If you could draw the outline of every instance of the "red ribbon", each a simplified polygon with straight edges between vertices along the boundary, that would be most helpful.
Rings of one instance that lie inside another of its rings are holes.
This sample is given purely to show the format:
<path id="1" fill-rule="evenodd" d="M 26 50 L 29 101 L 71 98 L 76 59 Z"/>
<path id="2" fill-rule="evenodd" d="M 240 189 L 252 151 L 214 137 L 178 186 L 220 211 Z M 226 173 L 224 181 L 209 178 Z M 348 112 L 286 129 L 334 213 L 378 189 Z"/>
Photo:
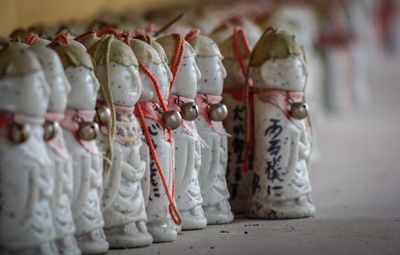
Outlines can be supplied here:
<path id="1" fill-rule="evenodd" d="M 13 119 L 13 115 L 9 113 L 4 113 L 0 114 L 0 135 L 8 135 L 9 131 L 10 124 L 12 123 Z"/>

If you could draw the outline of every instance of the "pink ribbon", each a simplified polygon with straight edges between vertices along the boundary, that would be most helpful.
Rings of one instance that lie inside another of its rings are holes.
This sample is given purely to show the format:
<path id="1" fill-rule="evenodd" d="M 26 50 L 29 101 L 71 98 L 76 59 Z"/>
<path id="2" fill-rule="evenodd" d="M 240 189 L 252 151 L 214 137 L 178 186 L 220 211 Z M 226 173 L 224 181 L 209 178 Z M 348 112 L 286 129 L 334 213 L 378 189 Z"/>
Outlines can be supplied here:
<path id="1" fill-rule="evenodd" d="M 69 159 L 70 155 L 66 147 L 62 129 L 59 129 L 55 137 L 47 142 L 48 145 L 61 157 L 65 159 Z M 45 116 L 46 120 L 52 121 L 60 123 L 64 118 L 64 114 L 60 113 L 47 112 Z"/>
<path id="2" fill-rule="evenodd" d="M 203 141 L 198 132 L 196 125 L 194 121 L 187 121 L 183 119 L 182 120 L 182 127 L 185 132 L 189 135 L 193 137 L 196 141 Z M 180 112 L 181 110 L 178 104 L 176 103 L 180 102 L 184 103 L 193 102 L 196 100 L 180 96 L 172 95 L 171 95 L 168 99 L 168 109 L 171 110 L 175 110 Z"/>
<path id="3" fill-rule="evenodd" d="M 214 104 L 218 103 L 222 101 L 222 97 L 221 96 L 209 95 L 198 93 L 196 96 L 195 100 L 197 105 L 198 105 L 200 112 L 200 113 L 206 121 L 217 133 L 225 135 L 228 135 L 224 127 L 222 122 L 216 122 L 211 120 L 209 116 L 209 104 Z"/>
<path id="4" fill-rule="evenodd" d="M 81 140 L 78 133 L 79 126 L 79 122 L 80 123 L 84 121 L 92 122 L 96 113 L 97 112 L 89 110 L 71 109 L 67 109 L 64 118 L 60 123 L 62 127 L 70 131 L 73 135 L 78 143 L 89 152 L 93 154 L 98 154 L 99 152 L 96 142 L 96 140 L 88 141 Z"/>
<path id="5" fill-rule="evenodd" d="M 290 116 L 290 111 L 291 105 L 290 103 L 302 102 L 304 97 L 304 93 L 295 91 L 287 91 L 279 89 L 259 89 L 253 88 L 254 92 L 260 100 L 270 103 L 281 109 L 287 118 L 293 123 L 297 126 L 303 126 L 305 121 L 295 119 Z"/>
<path id="6" fill-rule="evenodd" d="M 34 117 L 20 114 L 16 114 L 7 112 L 3 112 L 1 113 L 0 114 L 0 135 L 8 135 L 10 126 L 13 121 L 14 121 L 20 124 L 30 124 L 34 126 L 41 125 L 43 124 L 44 120 L 43 118 L 38 117 Z"/>

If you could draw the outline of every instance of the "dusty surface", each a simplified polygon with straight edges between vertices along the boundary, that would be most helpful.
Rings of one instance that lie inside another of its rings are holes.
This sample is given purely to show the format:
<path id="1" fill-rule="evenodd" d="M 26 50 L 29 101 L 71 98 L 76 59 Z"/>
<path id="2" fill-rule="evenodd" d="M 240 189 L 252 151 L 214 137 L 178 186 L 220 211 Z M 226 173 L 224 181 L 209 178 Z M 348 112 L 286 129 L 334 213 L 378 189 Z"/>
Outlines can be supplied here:
<path id="1" fill-rule="evenodd" d="M 396 61 L 381 61 L 375 64 L 380 67 L 378 71 L 371 72 L 371 91 L 372 99 L 370 107 L 361 113 L 349 113 L 344 116 L 327 118 L 319 124 L 319 158 L 312 168 L 311 176 L 313 187 L 313 196 L 319 213 L 313 219 L 261 221 L 238 219 L 233 224 L 220 226 L 210 226 L 206 230 L 185 232 L 174 243 L 154 244 L 150 247 L 133 250 L 113 250 L 109 254 L 230 254 L 359 254 L 400 254 L 400 98 L 400 59 Z"/>

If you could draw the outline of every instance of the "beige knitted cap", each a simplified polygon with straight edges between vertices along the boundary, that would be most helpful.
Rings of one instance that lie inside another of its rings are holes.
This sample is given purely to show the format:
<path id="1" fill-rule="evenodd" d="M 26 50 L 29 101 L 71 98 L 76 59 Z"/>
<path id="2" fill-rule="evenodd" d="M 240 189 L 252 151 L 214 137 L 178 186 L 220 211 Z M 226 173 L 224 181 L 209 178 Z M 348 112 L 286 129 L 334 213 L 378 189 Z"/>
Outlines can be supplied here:
<path id="1" fill-rule="evenodd" d="M 148 43 L 142 40 L 137 39 L 133 39 L 130 41 L 130 45 L 137 58 L 141 63 L 147 67 L 152 64 L 159 64 L 163 63 L 157 50 Z"/>
<path id="2" fill-rule="evenodd" d="M 88 53 L 90 54 L 95 65 L 103 65 L 110 61 L 115 62 L 121 65 L 128 66 L 138 66 L 138 62 L 131 48 L 127 45 L 121 41 L 117 39 L 111 34 L 104 35 L 98 40 L 88 49 Z"/>
<path id="3" fill-rule="evenodd" d="M 45 70 L 63 70 L 63 65 L 62 67 L 61 61 L 57 53 L 53 50 L 45 46 L 41 43 L 34 43 L 31 47 L 30 49 L 35 53 L 39 60 L 42 66 Z"/>
<path id="4" fill-rule="evenodd" d="M 16 77 L 25 75 L 36 72 L 42 70 L 42 67 L 36 55 L 30 50 L 26 44 L 18 43 L 12 43 L 6 48 L 0 52 L 0 79 L 11 77 Z"/>
<path id="5" fill-rule="evenodd" d="M 261 38 L 254 48 L 250 61 L 249 65 L 253 67 L 257 67 L 262 65 L 266 61 L 272 59 L 283 59 L 289 56 L 293 55 L 300 56 L 304 59 L 304 54 L 302 48 L 295 40 L 294 36 L 289 34 L 284 31 L 280 31 L 274 28 L 270 27 L 265 30 L 265 31 Z"/>
<path id="6" fill-rule="evenodd" d="M 54 47 L 54 49 L 58 54 L 63 64 L 64 68 L 65 69 L 72 66 L 72 67 L 76 67 L 83 66 L 89 69 L 93 70 L 93 64 L 90 56 L 86 51 L 85 47 L 83 45 L 76 41 L 72 40 L 70 44 L 59 44 Z"/>
<path id="7" fill-rule="evenodd" d="M 206 36 L 202 35 L 197 35 L 194 39 L 190 41 L 190 43 L 193 47 L 195 51 L 197 56 L 206 57 L 212 57 L 217 56 L 222 57 L 222 55 L 218 46 L 213 40 Z"/>
<path id="8" fill-rule="evenodd" d="M 236 55 L 234 45 L 234 35 L 232 35 L 226 40 L 219 44 L 219 47 L 224 58 L 229 59 L 236 58 Z M 239 44 L 240 52 L 244 58 L 249 58 L 251 53 L 245 48 L 244 41 L 243 43 L 240 39 Z M 246 35 L 247 36 L 246 32 L 244 32 Z"/>
<path id="9" fill-rule="evenodd" d="M 157 39 L 157 42 L 162 46 L 164 50 L 169 64 L 172 60 L 175 55 L 178 42 L 174 35 L 170 34 Z M 183 57 L 189 57 L 197 54 L 193 48 L 188 42 L 184 41 L 184 52 Z"/>

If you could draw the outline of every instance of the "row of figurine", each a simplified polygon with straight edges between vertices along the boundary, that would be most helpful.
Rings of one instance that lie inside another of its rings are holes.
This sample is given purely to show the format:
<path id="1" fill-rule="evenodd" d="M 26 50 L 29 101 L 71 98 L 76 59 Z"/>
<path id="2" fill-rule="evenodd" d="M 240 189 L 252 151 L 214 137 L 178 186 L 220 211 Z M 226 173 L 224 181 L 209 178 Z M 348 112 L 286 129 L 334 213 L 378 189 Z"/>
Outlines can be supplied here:
<path id="1" fill-rule="evenodd" d="M 228 176 L 235 207 L 250 217 L 263 218 L 293 218 L 313 216 L 315 209 L 311 201 L 308 174 L 308 163 L 311 149 L 307 105 L 304 98 L 307 74 L 306 60 L 301 47 L 291 34 L 269 27 L 256 44 L 251 54 L 239 54 L 250 48 L 244 31 L 239 28 L 221 48 L 226 53 L 223 65 L 221 51 L 216 43 L 196 30 L 184 35 L 174 33 L 155 38 L 147 34 L 127 33 L 111 28 L 99 33 L 91 31 L 74 38 L 66 33 L 57 35 L 52 42 L 30 33 L 19 41 L 4 45 L 0 53 L 0 99 L 1 118 L 0 155 L 1 185 L 0 216 L 1 230 L 0 241 L 2 252 L 13 254 L 96 254 L 112 248 L 140 247 L 156 242 L 175 241 L 180 230 L 203 229 L 208 224 L 225 224 L 233 220 L 226 177 L 227 166 L 232 170 Z M 241 67 L 241 75 L 235 73 L 237 62 Z M 231 81 L 223 83 L 228 74 Z M 236 82 L 232 82 L 236 76 L 242 77 Z M 243 77 L 248 77 L 244 85 Z"/>
<path id="2" fill-rule="evenodd" d="M 267 6 L 255 8 L 248 3 L 237 2 L 228 8 L 212 4 L 206 11 L 184 17 L 174 23 L 160 17 L 169 16 L 165 10 L 151 17 L 163 26 L 146 24 L 130 19 L 116 26 L 100 22 L 93 23 L 94 31 L 76 33 L 76 24 L 60 30 L 57 36 L 36 30 L 37 34 L 18 30 L 11 37 L 11 41 L 1 44 L 0 64 L 0 252 L 8 254 L 93 254 L 105 252 L 110 248 L 126 248 L 146 246 L 154 242 L 175 241 L 180 230 L 203 229 L 209 224 L 224 224 L 233 221 L 233 212 L 255 218 L 295 218 L 312 216 L 316 211 L 310 196 L 309 168 L 312 140 L 309 123 L 321 106 L 319 102 L 323 75 L 328 77 L 330 101 L 343 105 L 343 91 L 356 90 L 359 97 L 367 90 L 359 71 L 348 72 L 350 55 L 363 56 L 365 49 L 345 45 L 338 15 L 328 15 L 327 29 L 320 35 L 314 11 L 307 5 L 283 5 L 275 8 L 261 22 L 284 30 L 262 27 L 251 19 L 254 10 L 268 10 Z M 317 38 L 324 53 L 321 59 L 314 42 Z M 357 88 L 348 74 L 360 78 Z M 226 17 L 230 13 L 243 13 L 244 17 Z M 356 5 L 362 1 L 348 1 Z M 305 97 L 310 105 L 310 115 Z"/>
<path id="3" fill-rule="evenodd" d="M 248 1 L 237 0 L 228 2 L 214 1 L 199 6 L 189 1 L 176 5 L 148 11 L 128 10 L 123 13 L 107 11 L 101 13 L 93 19 L 67 21 L 55 26 L 32 26 L 28 30 L 41 34 L 50 38 L 59 31 L 61 24 L 68 28 L 71 34 L 76 36 L 92 29 L 101 30 L 105 27 L 112 26 L 117 27 L 125 31 L 143 31 L 149 33 L 155 33 L 165 24 L 184 12 L 184 16 L 167 29 L 164 34 L 175 32 L 185 34 L 194 28 L 198 28 L 218 44 L 222 43 L 231 34 L 227 28 L 231 26 L 241 26 L 248 35 L 251 46 L 260 38 L 263 30 L 270 26 L 278 27 L 296 36 L 297 40 L 301 43 L 306 53 L 309 70 L 307 97 L 313 113 L 313 123 L 317 124 L 319 120 L 327 112 L 343 113 L 353 109 L 364 109 L 368 104 L 370 97 L 368 88 L 368 74 L 371 69 L 369 57 L 378 51 L 379 40 L 386 44 L 395 44 L 387 38 L 390 30 L 395 35 L 397 26 L 395 22 L 388 28 L 390 19 L 384 15 L 395 9 L 388 6 L 381 11 L 384 1 L 356 0 L 330 0 L 326 1 L 312 0 L 293 1 L 289 0 L 260 0 Z M 11 36 L 16 36 L 24 31 L 20 29 L 15 31 Z M 382 12 L 382 21 L 377 20 L 378 12 Z"/>

